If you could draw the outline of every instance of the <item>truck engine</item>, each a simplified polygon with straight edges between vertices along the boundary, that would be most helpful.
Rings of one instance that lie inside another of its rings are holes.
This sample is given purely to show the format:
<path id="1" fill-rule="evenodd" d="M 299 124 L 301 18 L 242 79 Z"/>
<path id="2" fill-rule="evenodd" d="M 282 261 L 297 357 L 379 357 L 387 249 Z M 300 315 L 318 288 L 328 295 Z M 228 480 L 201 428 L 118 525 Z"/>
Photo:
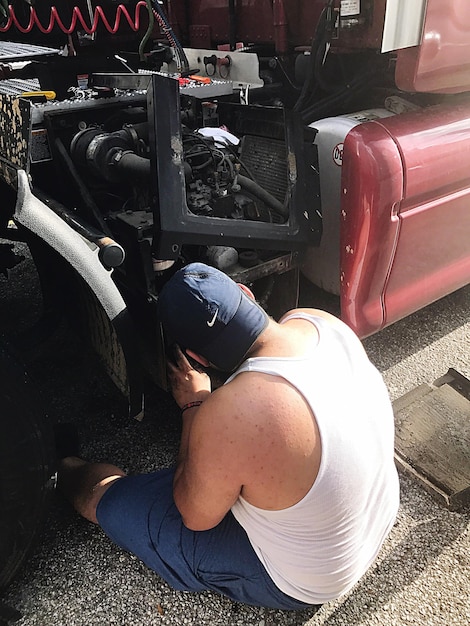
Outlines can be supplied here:
<path id="1" fill-rule="evenodd" d="M 285 225 L 289 218 L 289 207 L 286 201 L 297 172 L 288 172 L 284 117 L 279 109 L 262 110 L 210 99 L 214 86 L 199 79 L 188 79 L 182 87 L 177 80 L 160 74 L 94 75 L 97 90 L 77 90 L 78 95 L 64 101 L 32 105 L 31 172 L 39 188 L 51 195 L 66 207 L 80 201 L 79 215 L 83 215 L 83 228 L 99 228 L 103 239 L 107 235 L 126 236 L 123 231 L 134 231 L 135 241 L 148 237 L 153 267 L 158 274 L 162 262 L 176 260 L 182 246 L 200 244 L 206 247 L 197 252 L 184 249 L 183 254 L 232 258 L 232 265 L 241 259 L 236 249 L 228 250 L 229 242 L 243 238 L 227 220 Z M 219 243 L 227 228 L 227 252 L 206 249 Z M 253 256 L 242 254 L 241 260 L 253 267 Z M 284 249 L 290 245 L 279 239 L 272 247 Z M 175 233 L 165 227 L 167 219 L 174 222 Z M 161 213 L 158 232 L 153 218 L 157 213 Z M 218 218 L 206 225 L 196 218 Z M 180 224 L 172 217 L 180 210 Z M 191 228 L 185 227 L 184 218 L 191 220 Z M 148 103 L 148 91 L 153 91 L 153 100 Z M 206 126 L 207 115 L 215 126 Z M 107 264 L 115 268 L 116 263 L 108 258 Z M 58 170 L 62 173 L 58 179 L 52 173 Z"/>

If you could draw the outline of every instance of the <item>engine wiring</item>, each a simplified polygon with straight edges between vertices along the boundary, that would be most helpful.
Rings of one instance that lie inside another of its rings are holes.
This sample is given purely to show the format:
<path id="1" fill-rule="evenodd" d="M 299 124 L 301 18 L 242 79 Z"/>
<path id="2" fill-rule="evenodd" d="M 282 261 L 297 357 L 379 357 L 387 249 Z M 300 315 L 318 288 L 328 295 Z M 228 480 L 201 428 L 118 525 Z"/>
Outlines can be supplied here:
<path id="1" fill-rule="evenodd" d="M 243 163 L 233 146 L 229 143 L 219 147 L 216 144 L 195 131 L 186 130 L 183 136 L 184 157 L 189 166 L 193 176 L 198 177 L 207 167 L 209 176 L 213 181 L 214 187 L 218 191 L 222 188 L 235 192 L 247 193 L 260 201 L 265 205 L 270 221 L 287 220 L 287 208 L 269 192 L 258 184 L 247 167 Z M 244 176 L 239 171 L 243 168 L 249 176 Z"/>
<path id="2" fill-rule="evenodd" d="M 190 72 L 189 62 L 182 46 L 175 34 L 162 7 L 161 0 L 150 0 L 152 4 L 160 26 L 170 42 L 175 52 L 177 60 L 178 71 L 183 75 L 189 74 Z"/>

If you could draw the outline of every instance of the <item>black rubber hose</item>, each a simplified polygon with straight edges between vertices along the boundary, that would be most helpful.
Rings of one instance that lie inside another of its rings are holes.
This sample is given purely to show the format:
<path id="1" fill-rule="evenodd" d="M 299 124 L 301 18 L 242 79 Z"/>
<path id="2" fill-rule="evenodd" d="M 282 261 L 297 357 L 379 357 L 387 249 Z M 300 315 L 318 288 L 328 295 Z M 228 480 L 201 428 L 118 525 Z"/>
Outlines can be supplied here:
<path id="1" fill-rule="evenodd" d="M 139 156 L 132 152 L 128 151 L 119 152 L 113 157 L 112 164 L 113 172 L 119 175 L 131 176 L 137 180 L 145 182 L 150 179 L 151 163 L 149 159 Z"/>
<path id="2" fill-rule="evenodd" d="M 148 128 L 148 122 L 139 122 L 141 123 L 127 125 L 118 131 L 115 131 L 111 134 L 127 139 L 132 138 L 133 132 L 138 139 L 148 142 L 149 131 Z"/>
<path id="3" fill-rule="evenodd" d="M 283 217 L 286 222 L 289 214 L 287 206 L 286 207 L 270 193 L 264 189 L 254 181 L 240 174 L 237 177 L 237 181 L 240 186 L 248 192 L 263 202 L 269 208 L 276 213 Z"/>
<path id="4" fill-rule="evenodd" d="M 305 108 L 310 97 L 316 86 L 315 79 L 315 65 L 320 51 L 324 49 L 331 35 L 328 31 L 328 17 L 332 4 L 331 0 L 324 8 L 319 18 L 311 44 L 310 55 L 310 72 L 305 80 L 298 100 L 295 105 L 294 110 L 301 111 Z"/>

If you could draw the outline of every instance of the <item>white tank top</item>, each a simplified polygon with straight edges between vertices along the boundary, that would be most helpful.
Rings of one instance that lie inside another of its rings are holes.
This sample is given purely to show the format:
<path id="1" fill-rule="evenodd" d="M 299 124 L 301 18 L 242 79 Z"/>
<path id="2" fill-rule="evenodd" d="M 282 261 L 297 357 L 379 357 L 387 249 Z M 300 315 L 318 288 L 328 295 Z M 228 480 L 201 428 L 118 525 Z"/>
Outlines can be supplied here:
<path id="1" fill-rule="evenodd" d="M 300 358 L 262 357 L 247 359 L 227 382 L 243 371 L 260 372 L 282 377 L 288 381 L 304 396 L 311 408 L 319 429 L 322 451 L 319 472 L 313 485 L 303 499 L 291 507 L 280 510 L 266 510 L 255 507 L 240 496 L 232 508 L 232 513 L 245 530 L 255 551 L 277 587 L 290 596 L 307 603 L 321 604 L 334 599 L 347 592 L 362 576 L 375 559 L 383 542 L 394 523 L 399 503 L 399 483 L 394 461 L 394 422 L 392 408 L 385 385 L 380 374 L 370 362 L 359 340 L 349 327 L 339 321 L 337 327 L 321 318 L 298 312 L 284 319 L 300 318 L 310 320 L 319 331 L 319 342 L 309 355 Z"/>

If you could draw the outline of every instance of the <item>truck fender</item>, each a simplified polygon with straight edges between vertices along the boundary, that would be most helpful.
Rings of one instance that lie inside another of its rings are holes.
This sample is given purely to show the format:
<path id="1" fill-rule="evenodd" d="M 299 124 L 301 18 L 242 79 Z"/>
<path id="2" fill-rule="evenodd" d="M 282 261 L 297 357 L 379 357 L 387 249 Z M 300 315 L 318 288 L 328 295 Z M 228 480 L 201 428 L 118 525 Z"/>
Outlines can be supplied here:
<path id="1" fill-rule="evenodd" d="M 17 187 L 17 197 L 14 215 L 16 221 L 39 237 L 66 260 L 88 285 L 98 300 L 115 331 L 124 353 L 129 387 L 129 410 L 132 417 L 142 420 L 144 407 L 143 378 L 139 364 L 138 343 L 135 329 L 128 310 L 120 292 L 112 279 L 112 270 L 105 268 L 99 259 L 98 248 L 87 242 L 51 209 L 34 195 L 31 189 L 27 173 L 23 170 L 18 170 Z"/>

